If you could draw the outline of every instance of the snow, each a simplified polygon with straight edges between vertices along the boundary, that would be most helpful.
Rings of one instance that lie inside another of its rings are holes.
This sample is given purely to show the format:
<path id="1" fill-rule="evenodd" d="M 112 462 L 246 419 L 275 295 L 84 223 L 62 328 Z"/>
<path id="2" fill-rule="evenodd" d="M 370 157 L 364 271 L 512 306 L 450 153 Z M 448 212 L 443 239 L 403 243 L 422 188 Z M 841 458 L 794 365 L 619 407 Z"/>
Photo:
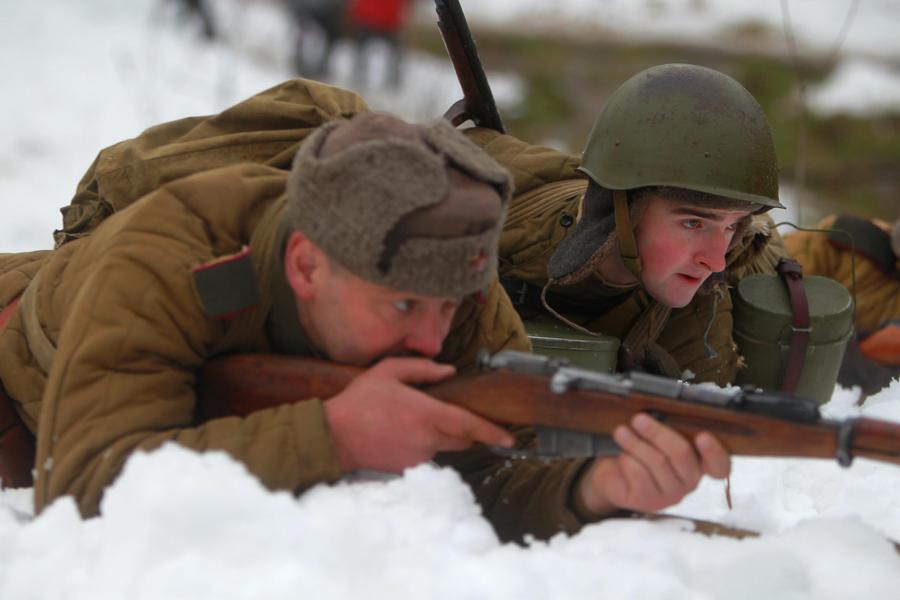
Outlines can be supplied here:
<path id="1" fill-rule="evenodd" d="M 887 113 L 900 113 L 900 70 L 890 68 L 886 65 L 860 60 L 848 60 L 843 62 L 823 84 L 812 91 L 809 100 L 810 108 L 819 115 L 848 114 L 854 116 L 863 117 Z"/>
<path id="2" fill-rule="evenodd" d="M 856 460 L 849 469 L 842 468 L 835 461 L 751 458 L 736 458 L 731 479 L 732 487 L 733 511 L 725 504 L 723 483 L 706 479 L 697 491 L 668 512 L 675 514 L 707 519 L 762 532 L 778 532 L 809 519 L 828 518 L 842 519 L 857 516 L 891 539 L 900 540 L 900 510 L 891 491 L 900 481 L 900 472 L 883 464 L 863 459 Z M 856 405 L 860 391 L 837 388 L 830 402 L 822 407 L 825 418 L 842 419 L 861 416 L 900 422 L 900 381 L 895 380 L 890 387 L 866 400 L 863 409 Z"/>
<path id="3" fill-rule="evenodd" d="M 690 532 L 684 522 L 652 523 L 620 520 L 588 526 L 578 536 L 563 535 L 527 547 L 499 543 L 469 492 L 454 472 L 423 465 L 394 480 L 318 486 L 297 499 L 286 493 L 269 493 L 243 467 L 220 452 L 201 455 L 171 444 L 151 454 L 136 454 L 103 499 L 103 517 L 82 521 L 71 499 L 59 500 L 32 522 L 16 519 L 6 507 L 6 492 L 0 497 L 0 598 L 149 599 L 264 598 L 893 598 L 900 580 L 896 549 L 858 514 L 865 512 L 863 494 L 841 514 L 808 515 L 796 525 L 754 539 L 709 538 Z M 862 467 L 886 497 L 898 489 L 893 467 L 865 468 L 862 464 L 844 472 L 815 470 L 806 461 L 782 461 L 798 472 L 792 480 L 771 489 L 762 487 L 755 491 L 777 492 L 792 485 L 795 493 L 814 491 L 821 497 L 830 484 L 851 486 L 865 479 L 842 480 Z M 772 469 L 774 461 L 738 461 L 734 481 L 751 484 Z M 760 504 L 771 503 L 769 496 L 746 498 Z M 900 524 L 900 511 L 892 510 L 893 524 Z"/>
<path id="4" fill-rule="evenodd" d="M 801 55 L 821 55 L 830 53 L 840 38 L 844 24 L 850 17 L 850 28 L 842 45 L 843 53 L 896 59 L 900 53 L 900 38 L 896 34 L 896 25 L 900 16 L 900 4 L 895 0 L 861 0 L 853 11 L 854 0 L 675 0 L 533 0 L 529 2 L 514 0 L 495 0 L 491 2 L 462 1 L 469 22 L 503 26 L 519 26 L 569 35 L 574 31 L 586 36 L 610 35 L 639 40 L 667 39 L 701 44 L 733 42 L 736 30 L 744 26 L 760 26 L 767 33 L 763 41 L 770 51 L 783 54 L 788 50 L 784 32 L 786 19 Z"/>
<path id="5" fill-rule="evenodd" d="M 735 458 L 732 480 L 733 510 L 726 508 L 722 482 L 709 481 L 669 512 L 761 531 L 761 538 L 740 540 L 691 534 L 685 522 L 610 521 L 590 526 L 579 534 L 521 547 L 499 543 L 456 473 L 423 464 L 390 481 L 358 481 L 317 487 L 300 497 L 266 491 L 241 465 L 219 453 L 196 454 L 174 445 L 133 457 L 104 498 L 103 517 L 81 521 L 71 499 L 61 499 L 32 519 L 31 489 L 0 491 L 0 598 L 13 600 L 297 598 L 600 598 L 896 598 L 900 583 L 898 555 L 886 538 L 900 539 L 900 472 L 896 466 L 859 459 L 847 470 L 825 460 Z M 151 0 L 44 1 L 40 3 L 8 3 L 0 20 L 0 51 L 5 92 L 0 127 L 0 192 L 6 216 L 0 223 L 0 252 L 51 247 L 50 233 L 59 223 L 57 208 L 67 203 L 79 178 L 100 148 L 160 121 L 216 111 L 290 76 L 285 55 L 271 49 L 291 37 L 275 8 L 263 2 L 244 7 L 225 0 L 216 5 L 232 42 L 210 46 L 195 40 L 189 25 L 173 28 L 173 8 Z M 778 2 L 594 2 L 570 0 L 552 4 L 559 17 L 610 19 L 618 27 L 647 21 L 647 31 L 668 21 L 696 28 L 776 14 Z M 437 60 L 416 57 L 407 87 L 399 96 L 376 90 L 364 94 L 371 104 L 421 120 L 438 114 L 459 95 L 451 70 Z M 845 47 L 852 53 L 900 55 L 895 28 L 898 2 L 863 1 Z M 790 2 L 795 27 L 804 28 L 803 43 L 827 48 L 838 26 L 849 3 L 816 3 Z M 824 410 L 832 419 L 860 415 L 900 421 L 900 381 L 857 407 L 858 391 L 838 389 Z M 546 3 L 497 1 L 465 4 L 471 19 L 515 20 L 520 12 Z M 823 106 L 836 106 L 829 96 L 877 96 L 858 93 L 857 66 L 844 67 L 822 89 Z M 504 99 L 518 94 L 515 77 L 498 77 Z M 875 83 L 890 97 L 892 76 L 884 70 Z M 348 72 L 349 53 L 338 54 L 338 81 Z M 680 18 L 705 5 L 705 18 Z"/>

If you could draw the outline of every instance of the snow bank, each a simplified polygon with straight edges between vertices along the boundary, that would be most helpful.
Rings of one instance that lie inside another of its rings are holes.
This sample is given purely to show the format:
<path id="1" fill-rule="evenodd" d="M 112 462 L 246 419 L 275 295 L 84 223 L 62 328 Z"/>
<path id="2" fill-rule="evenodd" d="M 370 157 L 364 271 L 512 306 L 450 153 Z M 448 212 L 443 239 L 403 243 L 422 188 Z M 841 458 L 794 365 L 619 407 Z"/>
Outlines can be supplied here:
<path id="1" fill-rule="evenodd" d="M 332 598 L 482 598 L 509 599 L 627 597 L 652 598 L 890 598 L 900 586 L 900 562 L 893 546 L 856 516 L 809 519 L 780 533 L 753 539 L 709 538 L 689 532 L 684 522 L 611 521 L 591 526 L 572 538 L 561 534 L 546 543 L 535 542 L 526 548 L 499 544 L 468 489 L 454 472 L 423 465 L 392 481 L 319 486 L 297 499 L 285 493 L 269 493 L 240 465 L 219 452 L 200 455 L 171 444 L 153 453 L 135 455 L 103 500 L 103 517 L 81 521 L 72 500 L 62 498 L 31 523 L 12 516 L 0 494 L 0 594 L 2 598 L 96 600 L 130 598 L 145 599 Z M 795 460 L 804 480 L 829 481 L 825 474 Z M 771 464 L 760 464 L 757 471 L 771 471 Z"/>

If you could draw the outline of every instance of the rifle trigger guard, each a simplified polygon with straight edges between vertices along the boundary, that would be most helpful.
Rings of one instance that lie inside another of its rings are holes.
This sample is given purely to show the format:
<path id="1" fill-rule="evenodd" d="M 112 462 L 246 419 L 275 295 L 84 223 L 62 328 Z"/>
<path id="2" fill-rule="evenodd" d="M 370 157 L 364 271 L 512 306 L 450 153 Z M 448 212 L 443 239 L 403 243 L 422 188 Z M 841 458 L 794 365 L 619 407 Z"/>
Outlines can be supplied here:
<path id="1" fill-rule="evenodd" d="M 615 456 L 621 454 L 621 449 L 611 436 L 558 428 L 538 426 L 536 430 L 537 436 L 537 457 L 546 460 L 554 460 L 576 458 L 588 458 L 604 456 Z"/>
<path id="2" fill-rule="evenodd" d="M 584 432 L 552 427 L 536 426 L 536 449 L 528 449 L 491 447 L 491 451 L 500 456 L 514 460 L 521 459 L 534 459 L 549 461 L 579 458 L 587 458 L 616 456 L 621 453 L 621 449 L 609 435 Z"/>
<path id="3" fill-rule="evenodd" d="M 853 458 L 851 451 L 854 436 L 855 420 L 851 418 L 842 422 L 837 432 L 836 457 L 840 466 L 847 467 L 851 465 Z"/>

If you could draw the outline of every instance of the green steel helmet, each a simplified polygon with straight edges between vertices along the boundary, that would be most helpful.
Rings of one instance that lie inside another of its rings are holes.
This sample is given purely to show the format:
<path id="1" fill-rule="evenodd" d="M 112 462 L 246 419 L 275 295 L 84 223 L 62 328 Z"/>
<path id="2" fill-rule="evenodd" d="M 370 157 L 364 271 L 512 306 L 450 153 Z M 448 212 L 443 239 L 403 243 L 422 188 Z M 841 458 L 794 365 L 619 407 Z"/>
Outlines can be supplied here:
<path id="1" fill-rule="evenodd" d="M 666 64 L 644 70 L 626 81 L 609 99 L 593 127 L 583 154 L 581 170 L 599 185 L 611 190 L 625 190 L 648 186 L 664 186 L 688 189 L 771 208 L 783 208 L 778 198 L 778 177 L 777 160 L 770 128 L 762 108 L 750 93 L 735 80 L 715 70 L 689 64 Z"/>

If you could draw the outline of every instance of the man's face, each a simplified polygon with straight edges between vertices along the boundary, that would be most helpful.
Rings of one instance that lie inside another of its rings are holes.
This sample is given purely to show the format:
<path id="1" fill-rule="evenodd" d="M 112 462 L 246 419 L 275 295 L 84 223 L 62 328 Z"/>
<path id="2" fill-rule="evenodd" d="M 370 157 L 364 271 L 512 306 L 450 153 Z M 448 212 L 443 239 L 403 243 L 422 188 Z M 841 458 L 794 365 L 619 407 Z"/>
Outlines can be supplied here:
<path id="1" fill-rule="evenodd" d="M 688 304 L 704 281 L 713 273 L 723 271 L 726 265 L 725 256 L 740 220 L 749 215 L 751 211 L 738 211 L 694 206 L 653 195 L 649 200 L 637 228 L 637 238 L 639 254 L 643 265 L 642 278 L 647 292 L 658 301 L 673 308 L 683 307 Z"/>
<path id="2" fill-rule="evenodd" d="M 390 289 L 370 283 L 337 266 L 300 234 L 294 233 L 289 242 L 285 257 L 287 276 L 296 296 L 301 323 L 314 346 L 334 361 L 360 366 L 367 366 L 386 356 L 420 356 L 432 358 L 438 355 L 451 324 L 460 299 L 428 297 Z"/>

